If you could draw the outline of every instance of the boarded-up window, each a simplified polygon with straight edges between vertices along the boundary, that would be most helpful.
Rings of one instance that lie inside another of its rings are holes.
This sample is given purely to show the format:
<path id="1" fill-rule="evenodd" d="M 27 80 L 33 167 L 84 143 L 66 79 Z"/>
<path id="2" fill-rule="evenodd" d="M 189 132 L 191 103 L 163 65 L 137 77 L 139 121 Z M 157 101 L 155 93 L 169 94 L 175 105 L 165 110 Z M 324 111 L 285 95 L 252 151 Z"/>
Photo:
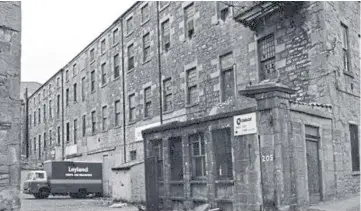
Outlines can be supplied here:
<path id="1" fill-rule="evenodd" d="M 144 89 L 144 117 L 150 117 L 152 114 L 152 98 L 151 87 L 146 87 L 148 88 Z"/>
<path id="2" fill-rule="evenodd" d="M 130 96 L 129 94 L 129 121 L 134 121 L 135 119 L 135 94 L 131 94 Z"/>
<path id="3" fill-rule="evenodd" d="M 205 161 L 205 144 L 204 137 L 203 133 L 199 133 L 197 134 L 193 134 L 189 136 L 189 141 L 191 148 L 192 171 L 192 177 L 194 178 L 203 177 L 207 174 L 205 174 L 206 170 Z"/>
<path id="4" fill-rule="evenodd" d="M 258 41 L 259 56 L 260 64 L 260 80 L 270 79 L 271 78 L 275 77 L 276 70 L 275 65 L 275 49 L 274 38 L 273 34 L 271 34 L 263 38 Z"/>
<path id="5" fill-rule="evenodd" d="M 215 154 L 216 166 L 216 175 L 218 179 L 224 178 L 229 179 L 233 179 L 233 168 L 232 155 L 231 136 L 231 132 L 229 128 L 224 128 L 226 129 L 220 129 L 212 131 L 213 148 L 214 156 Z"/>
<path id="6" fill-rule="evenodd" d="M 198 89 L 197 76 L 197 72 L 196 68 L 194 68 L 187 71 L 187 104 L 191 105 L 194 104 L 198 103 Z"/>
<path id="7" fill-rule="evenodd" d="M 144 35 L 143 38 L 143 61 L 145 61 L 149 60 L 150 56 L 150 33 L 148 33 Z"/>
<path id="8" fill-rule="evenodd" d="M 349 125 L 350 135 L 351 149 L 352 167 L 352 171 L 360 171 L 360 160 L 359 156 L 360 156 L 359 146 L 358 127 L 359 126 L 351 124 Z"/>
<path id="9" fill-rule="evenodd" d="M 171 180 L 176 181 L 184 180 L 183 179 L 183 158 L 182 145 L 182 141 L 181 137 L 177 137 L 173 138 L 170 138 L 169 141 L 169 152 L 170 162 L 171 176 Z"/>
<path id="10" fill-rule="evenodd" d="M 225 101 L 230 98 L 233 98 L 235 94 L 234 72 L 233 65 L 233 60 L 232 53 L 229 53 L 225 55 L 220 57 L 221 75 L 221 87 L 222 85 L 221 91 L 222 91 L 221 95 L 222 101 Z"/>
<path id="11" fill-rule="evenodd" d="M 164 80 L 163 84 L 164 88 L 163 86 L 164 103 L 164 111 L 168 111 L 172 110 L 173 106 L 172 100 L 172 87 L 171 78 L 167 78 L 169 79 Z"/>

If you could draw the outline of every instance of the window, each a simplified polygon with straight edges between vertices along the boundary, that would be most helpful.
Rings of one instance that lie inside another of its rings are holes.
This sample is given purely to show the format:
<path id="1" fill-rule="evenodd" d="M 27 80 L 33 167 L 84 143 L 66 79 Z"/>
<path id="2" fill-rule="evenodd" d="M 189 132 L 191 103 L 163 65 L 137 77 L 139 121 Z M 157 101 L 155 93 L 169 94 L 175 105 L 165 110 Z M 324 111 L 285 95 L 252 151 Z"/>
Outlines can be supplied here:
<path id="1" fill-rule="evenodd" d="M 66 81 L 70 80 L 69 79 L 69 72 L 70 71 L 66 70 L 65 77 L 66 77 Z"/>
<path id="2" fill-rule="evenodd" d="M 60 78 L 58 76 L 57 81 L 57 88 L 61 87 L 60 86 Z"/>
<path id="3" fill-rule="evenodd" d="M 120 76 L 119 65 L 119 54 L 117 54 L 113 57 L 114 65 L 114 78 L 118 78 Z"/>
<path id="4" fill-rule="evenodd" d="M 44 153 L 47 147 L 47 145 L 46 141 L 47 143 L 46 134 L 45 132 L 43 135 L 43 143 Z"/>
<path id="5" fill-rule="evenodd" d="M 133 161 L 137 159 L 137 154 L 136 150 L 132 150 L 131 152 L 130 150 L 130 160 Z"/>
<path id="6" fill-rule="evenodd" d="M 46 95 L 46 91 L 44 87 L 43 92 L 43 99 L 45 99 Z"/>
<path id="7" fill-rule="evenodd" d="M 106 63 L 103 63 L 101 66 L 102 77 L 101 78 L 102 85 L 105 85 L 106 83 Z"/>
<path id="8" fill-rule="evenodd" d="M 34 111 L 34 125 L 35 127 L 37 123 L 36 120 L 36 111 Z"/>
<path id="9" fill-rule="evenodd" d="M 235 95 L 235 89 L 233 63 L 232 53 L 230 53 L 220 57 L 221 77 L 221 89 L 222 93 L 221 94 L 221 98 L 222 102 L 228 100 L 226 99 L 233 98 Z"/>
<path id="10" fill-rule="evenodd" d="M 169 2 L 167 1 L 159 1 L 160 7 L 160 9 L 164 8 L 165 6 L 169 4 Z"/>
<path id="11" fill-rule="evenodd" d="M 133 30 L 133 17 L 129 17 L 131 18 L 128 18 L 126 24 L 127 28 L 127 32 L 128 34 L 132 32 Z"/>
<path id="12" fill-rule="evenodd" d="M 43 107 L 43 122 L 46 122 L 46 104 L 44 104 Z"/>
<path id="13" fill-rule="evenodd" d="M 218 16 L 222 21 L 225 21 L 229 15 L 230 11 L 230 10 L 229 6 L 225 4 L 222 2 L 217 2 Z"/>
<path id="14" fill-rule="evenodd" d="M 171 78 L 169 78 L 163 81 L 163 88 L 164 104 L 164 112 L 169 111 L 173 109 L 172 106 L 172 89 Z"/>
<path id="15" fill-rule="evenodd" d="M 230 128 L 226 128 L 224 129 L 212 130 L 213 150 L 214 154 L 215 152 L 216 168 L 216 175 L 218 179 L 224 178 L 229 179 L 233 179 L 233 168 L 232 155 L 231 136 L 231 132 Z"/>
<path id="16" fill-rule="evenodd" d="M 173 138 L 169 139 L 169 150 L 170 164 L 171 176 L 171 180 L 176 181 L 184 180 L 183 179 L 183 158 L 182 145 L 182 141 L 181 137 L 175 137 L 177 138 Z"/>
<path id="17" fill-rule="evenodd" d="M 118 101 L 115 101 L 115 126 L 119 126 L 120 124 L 120 116 L 121 118 L 120 113 L 120 100 L 116 100 Z"/>
<path id="18" fill-rule="evenodd" d="M 77 73 L 77 64 L 75 64 L 77 63 L 73 64 L 73 75 L 74 77 Z"/>
<path id="19" fill-rule="evenodd" d="M 185 20 L 185 24 L 186 36 L 190 39 L 194 36 L 195 32 L 194 27 L 194 17 L 195 11 L 193 3 L 184 8 Z"/>
<path id="20" fill-rule="evenodd" d="M 96 113 L 97 112 L 93 111 L 91 113 L 92 129 L 92 133 L 93 135 L 96 131 Z"/>
<path id="21" fill-rule="evenodd" d="M 149 32 L 147 33 L 143 36 L 143 61 L 145 61 L 149 60 L 150 56 L 150 34 Z"/>
<path id="22" fill-rule="evenodd" d="M 73 86 L 73 100 L 75 104 L 77 101 L 77 83 L 74 83 Z"/>
<path id="23" fill-rule="evenodd" d="M 163 50 L 167 52 L 169 50 L 170 46 L 170 32 L 169 19 L 165 21 L 161 24 L 162 34 L 162 40 Z"/>
<path id="24" fill-rule="evenodd" d="M 144 111 L 144 117 L 150 117 L 152 114 L 152 98 L 151 87 L 147 87 L 149 88 L 144 89 L 144 106 L 145 104 Z"/>
<path id="25" fill-rule="evenodd" d="M 34 137 L 34 145 L 33 143 L 34 147 L 34 154 L 36 154 L 37 149 L 36 151 L 37 146 L 36 137 Z"/>
<path id="26" fill-rule="evenodd" d="M 114 30 L 113 33 L 113 44 L 117 43 L 119 38 L 119 32 L 118 28 Z"/>
<path id="27" fill-rule="evenodd" d="M 77 144 L 77 139 L 78 135 L 77 137 L 78 133 L 77 135 L 78 131 L 78 126 L 77 119 L 74 120 L 74 126 L 73 124 L 74 129 L 73 133 L 74 137 L 74 144 Z"/>
<path id="28" fill-rule="evenodd" d="M 102 109 L 102 129 L 104 132 L 107 128 L 107 115 L 108 117 L 107 110 L 107 106 L 103 106 Z"/>
<path id="29" fill-rule="evenodd" d="M 49 116 L 51 119 L 53 115 L 52 114 L 52 100 L 49 100 Z"/>
<path id="30" fill-rule="evenodd" d="M 274 38 L 273 34 L 271 34 L 259 40 L 258 43 L 259 56 L 260 64 L 260 80 L 270 79 L 273 78 L 278 77 L 276 76 L 275 59 L 275 49 Z"/>
<path id="31" fill-rule="evenodd" d="M 358 126 L 356 125 L 350 124 L 349 127 L 350 133 L 351 151 L 352 171 L 360 171 L 360 157 L 359 159 L 360 154 L 359 149 Z"/>
<path id="32" fill-rule="evenodd" d="M 146 4 L 141 8 L 141 12 L 142 22 L 143 23 L 149 19 L 149 8 L 148 4 Z"/>
<path id="33" fill-rule="evenodd" d="M 153 142 L 153 150 L 154 156 L 156 160 L 156 167 L 158 180 L 162 180 L 163 178 L 163 147 L 162 140 L 156 140 L 154 141 Z"/>
<path id="34" fill-rule="evenodd" d="M 82 89 L 81 94 L 81 96 L 83 103 L 85 99 L 85 77 L 83 77 L 81 83 L 81 91 Z"/>
<path id="35" fill-rule="evenodd" d="M 57 95 L 57 116 L 59 119 L 60 115 L 60 95 Z"/>
<path id="36" fill-rule="evenodd" d="M 106 47 L 106 41 L 104 38 L 101 42 L 101 54 L 105 53 Z"/>
<path id="37" fill-rule="evenodd" d="M 132 70 L 134 67 L 134 53 L 133 44 L 132 44 L 128 46 L 128 70 Z"/>
<path id="38" fill-rule="evenodd" d="M 86 115 L 83 115 L 82 118 L 82 136 L 84 137 L 86 134 Z"/>
<path id="39" fill-rule="evenodd" d="M 48 90 L 49 94 L 49 96 L 52 92 L 52 84 L 49 84 Z"/>
<path id="40" fill-rule="evenodd" d="M 42 123 L 41 122 L 41 108 L 38 108 L 38 124 Z"/>
<path id="41" fill-rule="evenodd" d="M 135 94 L 131 94 L 130 96 L 129 94 L 129 120 L 130 122 L 135 120 Z"/>
<path id="42" fill-rule="evenodd" d="M 38 103 L 40 103 L 41 96 L 39 92 L 38 97 Z"/>
<path id="43" fill-rule="evenodd" d="M 61 132 L 60 134 L 61 130 L 60 132 L 60 126 L 58 126 L 57 129 L 57 144 L 60 145 L 61 141 Z"/>
<path id="44" fill-rule="evenodd" d="M 91 92 L 94 92 L 95 90 L 95 71 L 94 69 L 91 73 Z"/>
<path id="45" fill-rule="evenodd" d="M 52 140 L 52 130 L 49 130 L 49 146 L 52 146 L 53 145 Z"/>
<path id="46" fill-rule="evenodd" d="M 94 49 L 93 47 L 90 51 L 90 61 L 94 61 L 95 58 L 95 54 Z"/>
<path id="47" fill-rule="evenodd" d="M 191 148 L 192 171 L 192 174 L 193 178 L 201 177 L 205 176 L 206 169 L 205 164 L 205 145 L 204 138 L 203 134 L 199 133 L 201 134 L 193 134 L 189 136 L 189 141 Z"/>
<path id="48" fill-rule="evenodd" d="M 69 106 L 69 88 L 66 89 L 66 94 L 65 99 L 66 97 L 65 102 L 66 100 L 66 106 Z"/>
<path id="49" fill-rule="evenodd" d="M 66 143 L 69 143 L 70 139 L 70 124 L 68 121 L 66 124 Z"/>
<path id="50" fill-rule="evenodd" d="M 197 79 L 197 72 L 196 68 L 194 68 L 187 71 L 187 103 L 188 105 L 192 105 L 198 103 L 198 96 Z"/>
<path id="51" fill-rule="evenodd" d="M 346 72 L 350 71 L 349 51 L 348 31 L 348 27 L 345 25 L 341 23 L 342 33 L 342 40 L 343 58 L 343 67 Z"/>
<path id="52" fill-rule="evenodd" d="M 30 123 L 34 120 L 32 120 L 32 115 L 30 113 L 29 118 L 29 127 L 30 129 L 32 124 Z"/>
<path id="53" fill-rule="evenodd" d="M 39 148 L 38 153 L 39 153 L 38 158 L 41 159 L 41 135 L 39 135 L 38 138 L 38 150 Z"/>

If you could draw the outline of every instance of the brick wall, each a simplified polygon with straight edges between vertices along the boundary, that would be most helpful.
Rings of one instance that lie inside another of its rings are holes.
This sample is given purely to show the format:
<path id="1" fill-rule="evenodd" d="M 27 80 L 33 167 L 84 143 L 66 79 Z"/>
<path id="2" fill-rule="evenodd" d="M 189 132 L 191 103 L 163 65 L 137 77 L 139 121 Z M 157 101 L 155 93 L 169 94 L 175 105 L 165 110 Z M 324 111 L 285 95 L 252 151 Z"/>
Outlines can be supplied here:
<path id="1" fill-rule="evenodd" d="M 1 209 L 12 210 L 20 210 L 19 190 L 20 186 L 20 119 L 20 78 L 21 38 L 21 2 L 0 2 L 0 88 L 0 141 L 1 145 L 0 156 L 0 205 Z"/>

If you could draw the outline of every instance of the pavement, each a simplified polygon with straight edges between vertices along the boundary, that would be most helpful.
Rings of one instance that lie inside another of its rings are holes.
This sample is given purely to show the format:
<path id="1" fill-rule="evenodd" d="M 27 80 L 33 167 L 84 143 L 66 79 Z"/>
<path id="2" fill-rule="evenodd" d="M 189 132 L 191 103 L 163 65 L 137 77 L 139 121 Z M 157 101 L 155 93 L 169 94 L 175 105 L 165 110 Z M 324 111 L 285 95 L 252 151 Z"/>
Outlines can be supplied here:
<path id="1" fill-rule="evenodd" d="M 310 206 L 308 209 L 308 211 L 360 211 L 360 194 L 359 194 L 343 199 L 339 199 L 331 201 L 322 202 L 318 204 Z"/>

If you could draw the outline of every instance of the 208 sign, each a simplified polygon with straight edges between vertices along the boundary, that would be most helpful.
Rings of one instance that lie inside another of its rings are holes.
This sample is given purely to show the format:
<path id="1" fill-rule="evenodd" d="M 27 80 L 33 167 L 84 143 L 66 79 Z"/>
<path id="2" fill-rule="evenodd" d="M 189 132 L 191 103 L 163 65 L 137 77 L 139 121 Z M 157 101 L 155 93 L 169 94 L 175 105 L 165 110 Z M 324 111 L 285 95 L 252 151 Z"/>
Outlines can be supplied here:
<path id="1" fill-rule="evenodd" d="M 267 156 L 262 155 L 262 162 L 273 161 L 273 155 L 265 155 Z"/>

